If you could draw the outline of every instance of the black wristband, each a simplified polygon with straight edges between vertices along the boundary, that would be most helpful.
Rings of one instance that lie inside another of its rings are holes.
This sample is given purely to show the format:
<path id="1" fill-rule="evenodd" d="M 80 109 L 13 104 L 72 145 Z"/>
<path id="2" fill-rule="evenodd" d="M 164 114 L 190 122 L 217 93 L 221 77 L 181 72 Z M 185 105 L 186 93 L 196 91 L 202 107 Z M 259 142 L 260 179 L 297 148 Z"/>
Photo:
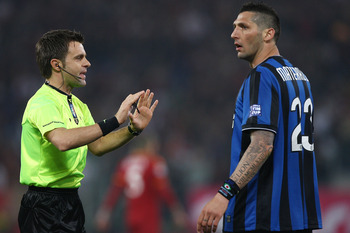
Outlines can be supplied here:
<path id="1" fill-rule="evenodd" d="M 120 125 L 116 117 L 114 115 L 112 118 L 108 119 L 106 119 L 98 123 L 102 131 L 103 135 L 104 136 L 111 132 L 120 126 Z"/>
<path id="2" fill-rule="evenodd" d="M 226 180 L 219 190 L 218 192 L 222 195 L 227 199 L 229 200 L 233 198 L 235 195 L 239 193 L 240 189 L 236 183 L 231 179 L 227 179 L 229 180 Z"/>
<path id="3" fill-rule="evenodd" d="M 140 135 L 142 131 L 143 130 L 137 131 L 132 130 L 131 126 L 129 123 L 128 128 L 129 132 L 133 135 L 136 136 Z"/>

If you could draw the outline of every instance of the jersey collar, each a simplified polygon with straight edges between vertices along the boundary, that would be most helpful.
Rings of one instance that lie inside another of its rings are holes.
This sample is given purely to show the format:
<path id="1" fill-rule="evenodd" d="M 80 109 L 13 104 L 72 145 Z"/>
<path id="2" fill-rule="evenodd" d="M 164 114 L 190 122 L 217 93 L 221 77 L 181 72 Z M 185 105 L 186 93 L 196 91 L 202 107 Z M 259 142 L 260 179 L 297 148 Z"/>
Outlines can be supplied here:
<path id="1" fill-rule="evenodd" d="M 50 87 L 60 93 L 65 95 L 69 97 L 70 96 L 72 96 L 68 94 L 55 87 L 51 85 L 50 85 L 48 81 L 45 81 L 45 85 L 46 85 Z"/>

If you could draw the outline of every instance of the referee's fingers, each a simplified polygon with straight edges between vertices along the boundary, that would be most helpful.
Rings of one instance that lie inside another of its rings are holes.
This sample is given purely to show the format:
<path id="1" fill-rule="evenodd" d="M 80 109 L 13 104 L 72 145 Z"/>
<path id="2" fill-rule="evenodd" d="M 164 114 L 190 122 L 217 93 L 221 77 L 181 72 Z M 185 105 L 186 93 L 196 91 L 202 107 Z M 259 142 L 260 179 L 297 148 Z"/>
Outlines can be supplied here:
<path id="1" fill-rule="evenodd" d="M 144 91 L 140 91 L 138 92 L 128 96 L 131 98 L 131 103 L 132 101 L 131 105 L 132 104 L 138 100 L 141 96 L 142 95 L 146 92 Z"/>
<path id="2" fill-rule="evenodd" d="M 150 108 L 150 109 L 152 112 L 153 113 L 158 104 L 158 102 L 160 101 L 156 100 L 155 101 Z"/>
<path id="3" fill-rule="evenodd" d="M 147 107 L 149 108 L 151 105 L 154 95 L 154 94 L 155 93 L 151 92 L 150 93 L 147 100 Z"/>

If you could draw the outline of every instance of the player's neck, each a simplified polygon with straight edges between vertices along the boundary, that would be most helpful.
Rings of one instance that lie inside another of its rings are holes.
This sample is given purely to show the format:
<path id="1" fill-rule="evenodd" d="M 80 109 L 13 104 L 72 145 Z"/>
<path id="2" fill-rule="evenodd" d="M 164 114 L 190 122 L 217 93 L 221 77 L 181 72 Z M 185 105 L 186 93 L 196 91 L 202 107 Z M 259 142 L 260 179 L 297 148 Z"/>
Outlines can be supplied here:
<path id="1" fill-rule="evenodd" d="M 270 47 L 268 47 L 263 50 L 258 54 L 256 55 L 254 59 L 250 64 L 251 67 L 254 68 L 261 63 L 267 59 L 272 56 L 280 56 L 279 50 L 278 49 L 276 45 Z"/>

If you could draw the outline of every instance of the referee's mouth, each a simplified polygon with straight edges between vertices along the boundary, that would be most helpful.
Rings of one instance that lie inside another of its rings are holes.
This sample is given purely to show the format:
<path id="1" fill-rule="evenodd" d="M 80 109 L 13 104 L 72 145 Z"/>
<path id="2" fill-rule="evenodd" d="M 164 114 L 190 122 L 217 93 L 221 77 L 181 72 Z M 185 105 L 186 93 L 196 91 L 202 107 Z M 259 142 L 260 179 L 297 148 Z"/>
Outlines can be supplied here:
<path id="1" fill-rule="evenodd" d="M 80 77 L 83 79 L 87 78 L 86 77 L 86 75 L 87 71 L 84 71 L 80 73 L 79 76 Z"/>

